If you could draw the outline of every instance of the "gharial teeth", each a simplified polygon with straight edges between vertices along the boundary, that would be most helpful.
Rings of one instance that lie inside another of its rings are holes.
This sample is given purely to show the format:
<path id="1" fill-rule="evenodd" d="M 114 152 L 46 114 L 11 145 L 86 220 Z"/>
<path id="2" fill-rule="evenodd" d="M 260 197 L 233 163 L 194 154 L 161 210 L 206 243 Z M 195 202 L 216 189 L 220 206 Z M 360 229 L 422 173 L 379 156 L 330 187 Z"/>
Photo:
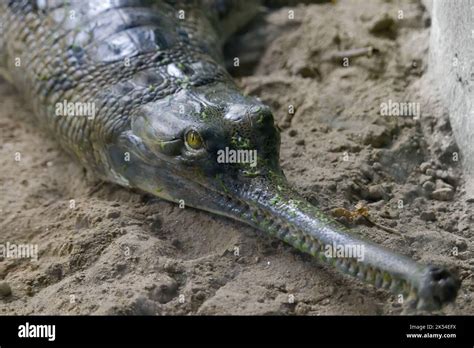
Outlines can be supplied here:
<path id="1" fill-rule="evenodd" d="M 310 254 L 315 257 L 317 256 L 319 250 L 318 246 L 314 245 L 313 245 L 310 250 Z"/>
<path id="2" fill-rule="evenodd" d="M 419 300 L 416 307 L 417 310 L 424 309 L 426 304 L 425 300 L 421 299 L 419 299 Z"/>
<path id="3" fill-rule="evenodd" d="M 314 240 L 310 242 L 312 250 L 314 248 L 316 253 L 320 251 L 320 243 L 318 241 L 314 241 Z"/>
<path id="4" fill-rule="evenodd" d="M 359 272 L 357 274 L 357 278 L 363 280 L 366 278 L 366 274 L 365 270 L 366 271 L 363 266 L 360 266 L 359 268 Z"/>
<path id="5" fill-rule="evenodd" d="M 284 239 L 288 236 L 290 231 L 287 229 L 280 226 L 277 226 L 277 227 L 280 232 L 280 238 Z"/>
<path id="6" fill-rule="evenodd" d="M 374 286 L 378 288 L 380 288 L 382 284 L 383 280 L 382 275 L 378 272 L 375 277 L 375 279 Z"/>
<path id="7" fill-rule="evenodd" d="M 375 273 L 370 267 L 367 271 L 365 279 L 366 281 L 373 284 L 375 281 Z"/>
<path id="8" fill-rule="evenodd" d="M 394 293 L 397 292 L 400 287 L 401 283 L 401 281 L 397 279 L 393 279 L 391 284 L 389 290 Z"/>
<path id="9" fill-rule="evenodd" d="M 383 276 L 383 279 L 382 288 L 387 289 L 390 287 L 392 280 L 391 276 L 387 273 L 386 272 Z"/>
<path id="10" fill-rule="evenodd" d="M 354 261 L 352 262 L 350 262 L 349 273 L 352 275 L 356 275 L 358 271 L 358 264 Z"/>
<path id="11" fill-rule="evenodd" d="M 324 262 L 327 262 L 327 258 L 324 253 L 321 252 L 319 255 L 320 260 Z"/>
<path id="12" fill-rule="evenodd" d="M 347 260 L 342 260 L 341 258 L 341 263 L 340 267 L 341 271 L 346 272 L 348 271 L 349 265 Z"/>
<path id="13" fill-rule="evenodd" d="M 415 308 L 417 304 L 419 299 L 418 298 L 416 290 L 412 286 L 409 291 L 408 296 L 406 301 L 409 307 L 414 308 Z"/>
<path id="14" fill-rule="evenodd" d="M 313 249 L 318 243 L 314 240 L 310 238 L 306 237 L 305 239 L 306 249 L 307 247 L 306 252 L 313 254 Z"/>

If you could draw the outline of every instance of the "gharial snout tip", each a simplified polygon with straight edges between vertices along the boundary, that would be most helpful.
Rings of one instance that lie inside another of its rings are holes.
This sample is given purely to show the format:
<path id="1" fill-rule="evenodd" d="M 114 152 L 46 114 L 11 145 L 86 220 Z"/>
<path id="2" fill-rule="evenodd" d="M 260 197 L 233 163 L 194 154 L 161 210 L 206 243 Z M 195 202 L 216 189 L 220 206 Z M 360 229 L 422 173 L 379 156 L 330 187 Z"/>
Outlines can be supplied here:
<path id="1" fill-rule="evenodd" d="M 418 293 L 419 300 L 418 307 L 423 307 L 422 309 L 432 310 L 433 309 L 439 309 L 446 304 L 452 302 L 456 299 L 461 283 L 460 279 L 455 275 L 445 268 L 434 266 L 427 266 L 423 274 Z"/>

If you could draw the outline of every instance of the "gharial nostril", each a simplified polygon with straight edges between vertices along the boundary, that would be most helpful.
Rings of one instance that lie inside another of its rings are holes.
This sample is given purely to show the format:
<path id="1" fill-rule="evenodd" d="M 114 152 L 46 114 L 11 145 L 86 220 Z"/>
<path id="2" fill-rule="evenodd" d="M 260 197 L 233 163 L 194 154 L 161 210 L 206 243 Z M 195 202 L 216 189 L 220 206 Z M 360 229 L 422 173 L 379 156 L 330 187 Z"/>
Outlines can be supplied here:
<path id="1" fill-rule="evenodd" d="M 433 267 L 430 271 L 431 276 L 434 281 L 438 281 L 438 282 L 444 279 L 446 280 L 451 277 L 451 274 L 445 269 L 438 267 Z"/>
<path id="2" fill-rule="evenodd" d="M 455 276 L 445 269 L 440 269 L 433 273 L 432 274 L 432 279 L 438 283 L 439 289 L 439 294 L 438 294 L 443 302 L 448 302 L 453 301 L 456 297 L 459 288 L 461 283 L 459 279 Z"/>
<path id="3" fill-rule="evenodd" d="M 420 290 L 420 296 L 430 300 L 438 306 L 454 301 L 456 297 L 461 284 L 461 282 L 458 277 L 445 268 L 436 266 L 428 266 L 426 270 L 424 282 Z"/>

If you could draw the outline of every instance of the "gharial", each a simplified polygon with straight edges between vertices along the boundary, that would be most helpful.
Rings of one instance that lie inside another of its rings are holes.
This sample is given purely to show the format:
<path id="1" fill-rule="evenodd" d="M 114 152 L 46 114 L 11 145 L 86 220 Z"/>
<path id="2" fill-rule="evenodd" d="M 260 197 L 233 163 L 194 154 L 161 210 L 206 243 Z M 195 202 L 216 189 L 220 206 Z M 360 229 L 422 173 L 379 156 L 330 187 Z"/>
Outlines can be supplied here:
<path id="1" fill-rule="evenodd" d="M 379 287 L 404 295 L 412 308 L 435 310 L 455 300 L 461 282 L 446 268 L 421 264 L 359 237 L 309 203 L 290 187 L 279 165 L 280 137 L 270 109 L 256 98 L 244 95 L 224 68 L 222 46 L 228 37 L 254 14 L 258 1 L 217 0 L 1 0 L 0 5 L 0 73 L 14 84 L 32 106 L 37 123 L 56 139 L 65 150 L 99 178 L 131 188 L 136 188 L 173 202 L 185 199 L 186 205 L 241 221 L 280 239 L 305 253 L 313 255 L 336 269 Z M 218 151 L 226 148 L 236 150 L 257 150 L 256 166 L 245 163 L 223 163 L 217 160 Z M 72 103 L 92 103 L 95 107 L 94 117 L 72 117 L 58 115 L 56 107 L 65 101 Z M 364 257 L 327 257 L 327 247 L 363 245 Z"/>

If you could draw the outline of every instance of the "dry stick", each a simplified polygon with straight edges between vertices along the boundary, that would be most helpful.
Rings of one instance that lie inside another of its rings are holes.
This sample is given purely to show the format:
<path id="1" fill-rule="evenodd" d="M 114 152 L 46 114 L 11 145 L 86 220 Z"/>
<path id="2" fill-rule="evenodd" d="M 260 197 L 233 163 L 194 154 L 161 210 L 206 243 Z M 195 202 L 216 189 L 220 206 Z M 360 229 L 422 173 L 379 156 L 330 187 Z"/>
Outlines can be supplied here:
<path id="1" fill-rule="evenodd" d="M 345 58 L 353 58 L 363 56 L 371 57 L 375 51 L 376 52 L 378 51 L 371 46 L 368 47 L 352 49 L 344 51 L 339 51 L 333 52 L 327 55 L 327 57 L 322 60 L 333 61 L 338 62 Z"/>
<path id="2" fill-rule="evenodd" d="M 374 226 L 383 230 L 390 233 L 395 234 L 404 238 L 404 236 L 402 233 L 395 229 L 379 224 L 370 219 L 366 216 L 364 216 L 365 219 Z"/>
<path id="3" fill-rule="evenodd" d="M 364 218 L 369 224 L 373 226 L 381 229 L 385 231 L 403 237 L 401 238 L 405 238 L 403 234 L 397 230 L 377 223 L 370 219 L 368 214 L 368 210 L 367 209 L 367 214 L 363 213 L 359 213 L 361 212 L 357 210 L 355 212 L 351 212 L 343 208 L 337 208 L 340 209 L 343 213 L 338 216 L 343 216 L 352 222 L 355 222 L 355 218 L 354 218 L 353 214 L 356 214 L 356 216 Z M 334 211 L 333 214 L 334 216 Z"/>

